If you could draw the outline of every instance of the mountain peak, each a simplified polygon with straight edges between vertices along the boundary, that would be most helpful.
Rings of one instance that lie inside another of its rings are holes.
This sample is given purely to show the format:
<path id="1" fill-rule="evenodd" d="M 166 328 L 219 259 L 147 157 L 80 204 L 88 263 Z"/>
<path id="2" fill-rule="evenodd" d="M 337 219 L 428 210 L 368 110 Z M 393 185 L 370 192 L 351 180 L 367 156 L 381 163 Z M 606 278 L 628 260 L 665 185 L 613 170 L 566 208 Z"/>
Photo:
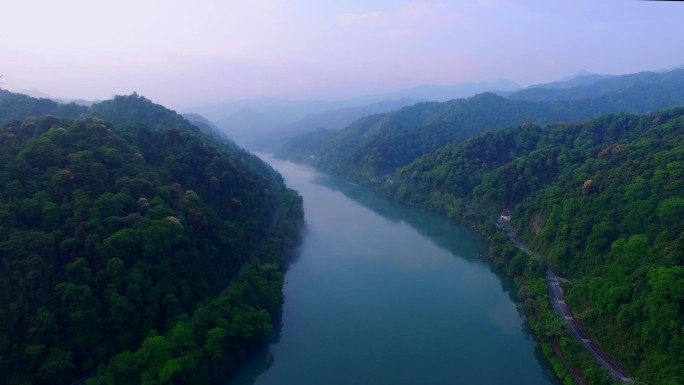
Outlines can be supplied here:
<path id="1" fill-rule="evenodd" d="M 561 81 L 567 81 L 584 76 L 593 75 L 593 73 L 585 69 L 582 69 L 577 72 L 577 73 L 570 75 L 568 75 L 562 78 Z"/>

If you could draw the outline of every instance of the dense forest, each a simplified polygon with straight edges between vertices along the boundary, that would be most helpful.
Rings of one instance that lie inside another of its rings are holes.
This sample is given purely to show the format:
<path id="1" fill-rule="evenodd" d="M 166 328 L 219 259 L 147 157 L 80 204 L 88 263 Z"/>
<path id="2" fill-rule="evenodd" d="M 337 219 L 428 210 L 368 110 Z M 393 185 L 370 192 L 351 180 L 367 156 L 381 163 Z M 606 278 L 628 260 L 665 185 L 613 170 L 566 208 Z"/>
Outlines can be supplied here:
<path id="1" fill-rule="evenodd" d="M 0 180 L 3 184 L 0 201 L 0 384 L 67 384 L 81 379 L 95 385 L 129 383 L 163 384 L 180 383 L 207 384 L 218 382 L 252 347 L 270 335 L 282 304 L 283 272 L 303 219 L 300 197 L 285 187 L 281 177 L 257 158 L 240 149 L 205 122 L 193 124 L 181 116 L 138 95 L 122 96 L 87 107 L 32 98 L 0 90 Z M 481 230 L 492 241 L 492 261 L 518 280 L 521 301 L 541 342 L 548 342 L 593 385 L 611 382 L 565 333 L 549 305 L 543 266 L 549 265 L 564 278 L 567 299 L 580 323 L 638 380 L 650 384 L 676 385 L 684 382 L 684 107 L 656 113 L 648 111 L 684 104 L 684 69 L 662 74 L 647 73 L 597 79 L 579 87 L 536 87 L 505 97 L 489 93 L 442 103 L 420 103 L 392 113 L 365 116 L 342 130 L 319 129 L 293 138 L 275 155 L 315 165 L 322 170 L 367 184 L 400 202 L 436 211 Z M 513 213 L 508 225 L 541 259 L 517 251 L 495 220 L 502 212 Z M 645 115 L 613 114 L 578 123 L 603 113 L 626 111 Z"/>
<path id="2" fill-rule="evenodd" d="M 684 107 L 664 112 L 639 116 L 625 114 L 604 116 L 581 124 L 559 124 L 543 127 L 531 124 L 490 132 L 441 148 L 398 170 L 395 179 L 379 182 L 377 187 L 398 201 L 435 210 L 459 221 L 474 224 L 495 240 L 507 239 L 493 222 L 502 212 L 510 211 L 518 237 L 537 251 L 544 261 L 567 278 L 566 295 L 577 318 L 598 342 L 620 361 L 634 377 L 647 384 L 684 384 L 684 227 Z M 536 292 L 544 293 L 543 269 L 534 268 L 536 260 L 510 249 L 500 255 L 504 269 L 512 275 L 536 279 Z M 566 354 L 572 355 L 573 346 L 565 344 Z"/>
<path id="3" fill-rule="evenodd" d="M 578 319 L 635 377 L 648 383 L 684 384 L 684 269 L 684 181 L 683 112 L 682 108 L 659 113 L 650 112 L 684 105 L 684 69 L 661 73 L 646 72 L 621 76 L 598 76 L 529 88 L 504 98 L 490 93 L 443 103 L 422 103 L 388 114 L 365 116 L 341 131 L 319 130 L 292 139 L 275 154 L 279 157 L 309 163 L 325 171 L 368 185 L 398 201 L 434 210 L 481 229 L 491 241 L 495 262 L 511 275 L 520 277 L 521 297 L 539 337 L 548 340 L 593 383 L 609 382 L 581 348 L 562 336 L 561 325 L 549 305 L 542 264 L 548 264 L 568 278 L 567 295 Z M 495 226 L 494 219 L 511 210 L 514 216 L 510 227 L 516 229 L 520 238 L 540 254 L 541 262 L 516 249 L 503 231 Z M 606 113 L 619 113 L 579 123 Z M 631 116 L 623 111 L 645 115 Z"/>
<path id="4" fill-rule="evenodd" d="M 424 102 L 387 114 L 377 114 L 362 118 L 340 131 L 326 131 L 328 135 L 316 135 L 304 134 L 287 142 L 275 155 L 284 158 L 311 163 L 329 172 L 346 176 L 372 178 L 393 173 L 396 168 L 407 164 L 419 157 L 451 142 L 468 137 L 493 128 L 501 128 L 522 123 L 530 119 L 543 121 L 549 117 L 559 120 L 577 120 L 588 117 L 567 115 L 563 112 L 556 114 L 546 105 L 524 101 L 512 101 L 490 93 L 485 93 L 466 99 L 459 99 L 441 103 L 435 102 Z"/>
<path id="5" fill-rule="evenodd" d="M 579 100 L 597 98 L 608 94 L 612 99 L 616 97 L 623 99 L 630 109 L 653 109 L 655 105 L 659 103 L 666 98 L 678 98 L 681 93 L 680 88 L 684 79 L 684 68 L 680 68 L 665 72 L 654 72 L 646 71 L 632 74 L 620 75 L 599 75 L 593 74 L 581 76 L 565 81 L 536 85 L 517 91 L 508 97 L 515 100 L 542 101 Z M 640 93 L 652 89 L 656 92 L 649 92 L 648 98 L 644 98 Z"/>
<path id="6" fill-rule="evenodd" d="M 301 199 L 295 192 L 286 188 L 281 177 L 256 157 L 227 142 L 207 136 L 176 113 L 134 94 L 95 104 L 91 109 L 14 95 L 0 101 L 0 119 L 8 122 L 0 131 L 0 181 L 4 187 L 0 195 L 0 384 L 65 384 L 97 375 L 90 382 L 111 384 L 132 383 L 162 384 L 179 383 L 211 383 L 222 377 L 251 346 L 269 336 L 281 305 L 282 274 L 303 218 Z"/>
<path id="7" fill-rule="evenodd" d="M 32 116 L 53 115 L 63 117 L 76 117 L 88 110 L 88 108 L 74 103 L 64 104 L 58 103 L 52 100 L 43 98 L 34 98 L 26 95 L 15 93 L 0 89 L 0 125 L 4 125 L 13 121 L 17 120 L 21 121 L 27 117 Z"/>
<path id="8" fill-rule="evenodd" d="M 292 139 L 274 153 L 277 157 L 311 164 L 325 171 L 361 182 L 393 175 L 397 169 L 443 146 L 492 129 L 499 129 L 525 123 L 546 124 L 557 122 L 579 122 L 605 114 L 622 112 L 641 113 L 675 107 L 684 104 L 684 70 L 679 69 L 664 73 L 647 72 L 636 74 L 597 79 L 592 84 L 561 89 L 539 87 L 527 89 L 506 97 L 485 93 L 468 98 L 439 103 L 435 102 L 420 103 L 388 114 L 378 114 L 362 118 L 341 130 L 319 131 L 315 134 L 308 133 Z"/>

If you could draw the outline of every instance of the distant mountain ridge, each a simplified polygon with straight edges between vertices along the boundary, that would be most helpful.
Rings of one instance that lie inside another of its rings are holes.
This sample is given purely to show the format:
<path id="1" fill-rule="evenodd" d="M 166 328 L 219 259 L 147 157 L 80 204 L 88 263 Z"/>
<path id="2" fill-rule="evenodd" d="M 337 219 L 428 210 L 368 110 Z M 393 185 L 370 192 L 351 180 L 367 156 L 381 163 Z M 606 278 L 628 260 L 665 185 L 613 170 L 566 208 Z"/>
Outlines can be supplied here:
<path id="1" fill-rule="evenodd" d="M 76 117 L 87 111 L 87 107 L 73 103 L 59 103 L 53 100 L 44 98 L 34 98 L 29 96 L 0 89 L 0 126 L 15 120 L 23 121 L 27 116 L 50 115 L 55 115 L 65 117 Z"/>
<path id="2" fill-rule="evenodd" d="M 297 141 L 302 148 L 313 150 L 313 153 L 306 153 L 288 143 L 281 150 L 276 152 L 276 156 L 313 163 L 328 171 L 345 175 L 357 174 L 369 178 L 393 173 L 396 168 L 408 163 L 423 154 L 434 150 L 446 144 L 489 129 L 524 123 L 529 120 L 538 121 L 552 117 L 562 120 L 575 120 L 579 118 L 561 111 L 556 113 L 550 106 L 531 102 L 510 100 L 491 93 L 484 93 L 465 99 L 457 99 L 445 102 L 423 102 L 391 113 L 371 115 L 360 119 L 343 130 L 328 132 L 327 136 L 316 136 L 317 143 L 308 144 Z"/>
<path id="3" fill-rule="evenodd" d="M 590 74 L 577 77 L 564 81 L 535 85 L 511 94 L 509 98 L 518 100 L 539 101 L 568 100 L 577 100 L 587 98 L 594 98 L 611 93 L 623 92 L 629 88 L 638 84 L 654 85 L 665 87 L 669 84 L 684 82 L 684 69 L 676 69 L 664 73 L 652 72 L 647 71 L 638 73 L 618 76 L 614 75 L 600 75 Z"/>
<path id="4" fill-rule="evenodd" d="M 78 105 L 86 106 L 90 106 L 100 101 L 101 100 L 88 100 L 77 98 L 71 98 L 57 97 L 36 89 L 17 89 L 12 92 L 25 95 L 35 98 L 40 99 L 49 99 L 61 104 L 65 104 L 74 103 Z"/>
<path id="5" fill-rule="evenodd" d="M 72 102 L 66 103 L 46 98 L 37 98 L 22 94 L 0 89 L 0 125 L 16 120 L 21 121 L 31 116 L 53 115 L 63 118 L 74 118 L 82 116 L 97 116 L 118 123 L 125 122 L 136 122 L 159 128 L 171 126 L 182 127 L 200 131 L 221 140 L 230 140 L 225 133 L 211 122 L 198 114 L 187 113 L 187 118 L 178 114 L 174 110 L 171 115 L 166 108 L 155 104 L 145 98 L 151 105 L 142 105 L 136 100 L 141 98 L 136 94 L 121 96 L 117 96 L 113 99 L 96 103 L 90 106 L 83 105 Z"/>
<path id="6" fill-rule="evenodd" d="M 583 70 L 574 75 L 567 76 L 559 81 L 531 85 L 522 90 L 518 91 L 519 92 L 523 91 L 526 89 L 540 88 L 553 89 L 567 89 L 571 88 L 591 85 L 601 80 L 618 76 L 616 75 L 607 75 L 593 74 Z"/>
<path id="7" fill-rule="evenodd" d="M 446 101 L 461 98 L 466 98 L 480 93 L 489 92 L 513 92 L 522 89 L 520 85 L 510 80 L 501 78 L 492 82 L 487 81 L 477 82 L 465 82 L 453 85 L 422 85 L 388 93 L 375 94 L 357 97 L 353 100 L 364 100 L 409 98 L 420 99 L 426 101 Z"/>
<path id="8" fill-rule="evenodd" d="M 519 89 L 519 85 L 509 80 L 501 79 L 493 82 L 467 82 L 454 85 L 424 85 L 394 92 L 366 95 L 340 101 L 288 101 L 269 98 L 263 98 L 241 101 L 216 106 L 206 109 L 198 108 L 194 110 L 211 119 L 221 110 L 225 114 L 223 118 L 215 120 L 217 126 L 223 130 L 239 144 L 249 148 L 270 146 L 274 135 L 282 137 L 288 131 L 302 131 L 306 126 L 310 129 L 343 127 L 364 115 L 376 113 L 383 113 L 421 101 L 443 101 L 466 97 L 488 91 L 499 91 L 509 93 Z"/>
<path id="9" fill-rule="evenodd" d="M 442 101 L 471 96 L 479 93 L 491 91 L 504 91 L 511 92 L 521 89 L 520 85 L 510 80 L 501 78 L 495 81 L 467 82 L 449 85 L 434 85 L 426 84 L 390 92 L 373 93 L 337 100 L 288 100 L 269 97 L 263 97 L 206 105 L 199 105 L 187 107 L 186 109 L 198 113 L 214 122 L 218 122 L 246 107 L 259 111 L 292 111 L 298 113 L 300 117 L 330 110 L 363 106 L 379 102 L 408 98 L 432 101 Z"/>
<path id="10" fill-rule="evenodd" d="M 240 107 L 215 123 L 240 145 L 263 150 L 272 150 L 274 145 L 296 132 L 320 128 L 333 129 L 341 122 L 348 124 L 363 115 L 354 113 L 350 109 L 366 107 L 365 114 L 384 113 L 389 111 L 381 108 L 374 109 L 370 107 L 376 103 L 388 103 L 393 100 L 444 101 L 469 97 L 482 92 L 493 92 L 511 99 L 539 102 L 564 101 L 578 101 L 583 99 L 605 97 L 606 102 L 616 105 L 610 108 L 598 108 L 595 115 L 583 115 L 583 119 L 607 112 L 618 111 L 624 107 L 626 112 L 641 113 L 635 103 L 619 101 L 606 95 L 624 92 L 625 97 L 639 89 L 649 92 L 655 88 L 663 87 L 667 88 L 669 84 L 681 84 L 684 69 L 679 68 L 665 72 L 646 72 L 624 75 L 609 75 L 593 74 L 583 70 L 560 81 L 532 85 L 524 89 L 510 80 L 502 79 L 492 82 L 468 82 L 455 85 L 424 85 L 388 93 L 368 95 L 342 101 L 327 102 L 323 101 L 287 101 L 265 98 L 233 103 L 232 108 Z M 671 88 L 667 91 L 670 95 L 658 95 L 657 99 L 671 98 L 676 91 Z M 651 103 L 656 108 L 671 107 L 675 104 Z M 340 116 L 346 115 L 344 111 L 349 112 L 348 117 L 339 121 Z M 627 103 L 622 108 L 618 105 Z"/>
<path id="11" fill-rule="evenodd" d="M 213 123 L 204 117 L 198 114 L 194 113 L 185 113 L 181 115 L 191 123 L 197 127 L 204 133 L 214 137 L 227 140 L 231 140 L 224 131 L 219 128 Z"/>
<path id="12" fill-rule="evenodd" d="M 529 88 L 518 92 L 506 98 L 489 93 L 482 94 L 466 99 L 458 99 L 446 102 L 422 103 L 381 116 L 374 115 L 360 119 L 339 132 L 329 131 L 294 139 L 275 153 L 280 157 L 311 163 L 331 173 L 370 179 L 389 174 L 419 157 L 449 143 L 481 132 L 529 122 L 544 124 L 555 122 L 578 122 L 604 114 L 621 112 L 642 113 L 684 105 L 684 70 L 678 69 L 665 73 L 647 72 L 599 79 L 590 85 L 565 89 Z"/>
<path id="13" fill-rule="evenodd" d="M 291 138 L 295 136 L 309 131 L 321 129 L 332 130 L 339 130 L 352 123 L 359 118 L 369 115 L 394 111 L 406 106 L 413 105 L 422 101 L 418 99 L 404 98 L 406 99 L 388 100 L 362 106 L 341 108 L 308 115 L 294 122 L 279 127 L 264 135 L 253 144 L 255 148 L 266 151 L 271 151 L 277 148 Z"/>

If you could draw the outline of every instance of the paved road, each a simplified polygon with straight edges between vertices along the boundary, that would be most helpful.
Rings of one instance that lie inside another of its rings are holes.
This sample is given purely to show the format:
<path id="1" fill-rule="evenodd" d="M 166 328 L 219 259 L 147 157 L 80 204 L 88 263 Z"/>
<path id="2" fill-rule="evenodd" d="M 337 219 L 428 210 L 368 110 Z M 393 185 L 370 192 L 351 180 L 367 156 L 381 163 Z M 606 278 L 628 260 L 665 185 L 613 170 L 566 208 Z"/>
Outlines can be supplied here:
<path id="1" fill-rule="evenodd" d="M 625 371 L 621 369 L 611 357 L 590 339 L 575 319 L 565 301 L 562 290 L 558 283 L 558 279 L 550 268 L 547 268 L 547 278 L 552 305 L 556 313 L 565 320 L 565 325 L 570 334 L 579 341 L 591 356 L 617 380 L 626 383 L 634 382 Z M 516 246 L 521 250 L 532 257 L 538 258 L 529 248 L 517 239 L 515 231 L 511 226 L 501 221 L 497 221 L 497 226 L 503 229 Z"/>
<path id="2" fill-rule="evenodd" d="M 553 271 L 549 267 L 547 270 L 547 278 L 552 305 L 556 313 L 565 320 L 565 326 L 570 333 L 576 340 L 580 341 L 587 352 L 604 368 L 609 371 L 614 378 L 622 382 L 629 383 L 633 381 L 626 372 L 617 365 L 612 358 L 590 339 L 590 338 L 583 330 L 574 318 L 564 299 L 563 292 Z"/>

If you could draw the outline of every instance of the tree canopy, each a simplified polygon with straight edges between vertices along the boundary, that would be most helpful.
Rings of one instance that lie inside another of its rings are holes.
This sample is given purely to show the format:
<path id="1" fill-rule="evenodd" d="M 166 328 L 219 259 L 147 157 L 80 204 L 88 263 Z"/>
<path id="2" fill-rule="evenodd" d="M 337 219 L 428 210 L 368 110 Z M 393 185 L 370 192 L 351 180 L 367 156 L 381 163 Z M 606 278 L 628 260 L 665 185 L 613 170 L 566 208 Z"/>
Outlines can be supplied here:
<path id="1" fill-rule="evenodd" d="M 559 124 L 546 127 L 527 125 L 491 132 L 440 149 L 398 170 L 395 179 L 383 186 L 386 193 L 400 201 L 441 212 L 457 220 L 475 224 L 487 231 L 492 231 L 494 219 L 509 209 L 518 235 L 542 255 L 547 263 L 571 279 L 567 295 L 578 319 L 587 327 L 594 338 L 620 360 L 634 376 L 648 383 L 669 384 L 684 383 L 684 304 L 684 107 L 659 113 L 637 116 L 625 114 L 604 116 L 582 124 Z M 510 272 L 522 272 L 524 260 L 511 254 L 506 261 Z"/>
<path id="2" fill-rule="evenodd" d="M 51 116 L 28 117 L 12 121 L 0 129 L 0 180 L 5 187 L 0 195 L 0 384 L 66 384 L 91 373 L 106 362 L 95 381 L 173 383 L 192 366 L 192 375 L 212 380 L 230 368 L 254 342 L 268 336 L 281 303 L 282 270 L 302 219 L 301 203 L 296 193 L 286 188 L 281 177 L 256 157 L 232 145 L 207 137 L 177 114 L 134 94 L 97 104 L 76 119 Z M 184 352 L 197 348 L 192 357 L 177 357 L 178 348 Z M 134 377 L 144 372 L 155 379 Z"/>
<path id="3" fill-rule="evenodd" d="M 544 125 L 556 122 L 577 123 L 609 113 L 642 113 L 676 107 L 684 104 L 684 70 L 679 69 L 660 74 L 648 72 L 600 79 L 589 85 L 552 89 L 537 87 L 525 89 L 505 98 L 488 92 L 464 99 L 457 99 L 445 102 L 426 102 L 403 108 L 392 113 L 372 115 L 360 119 L 341 130 L 306 133 L 292 139 L 275 152 L 277 157 L 311 164 L 327 172 L 353 179 L 361 183 L 393 175 L 396 170 L 441 147 L 489 131 L 529 123 Z"/>

